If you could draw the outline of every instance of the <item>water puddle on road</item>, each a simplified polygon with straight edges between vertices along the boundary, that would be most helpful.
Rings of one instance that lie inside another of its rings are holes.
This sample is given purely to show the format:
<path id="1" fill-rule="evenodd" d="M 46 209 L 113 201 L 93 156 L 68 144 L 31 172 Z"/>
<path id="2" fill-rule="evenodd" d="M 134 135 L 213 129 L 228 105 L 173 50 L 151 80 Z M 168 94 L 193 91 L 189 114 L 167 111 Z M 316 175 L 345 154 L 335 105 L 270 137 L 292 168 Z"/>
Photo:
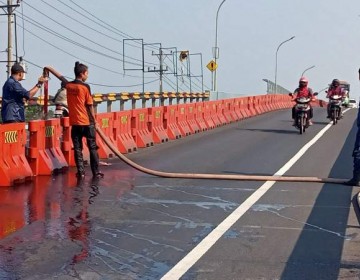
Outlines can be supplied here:
<path id="1" fill-rule="evenodd" d="M 74 256 L 67 262 L 77 263 L 87 258 L 89 254 L 89 236 L 92 230 L 92 222 L 93 214 L 111 201 L 115 203 L 126 193 L 132 190 L 132 184 L 133 176 L 126 171 L 118 170 L 108 170 L 104 179 L 94 180 L 89 176 L 81 181 L 77 180 L 74 173 L 69 171 L 65 174 L 61 174 L 54 176 L 38 176 L 29 184 L 0 189 L 0 279 L 18 279 L 16 271 L 25 256 L 28 262 L 44 261 L 37 258 L 51 258 L 51 250 L 56 251 L 57 247 L 66 248 Z M 11 270 L 11 278 L 6 272 Z"/>

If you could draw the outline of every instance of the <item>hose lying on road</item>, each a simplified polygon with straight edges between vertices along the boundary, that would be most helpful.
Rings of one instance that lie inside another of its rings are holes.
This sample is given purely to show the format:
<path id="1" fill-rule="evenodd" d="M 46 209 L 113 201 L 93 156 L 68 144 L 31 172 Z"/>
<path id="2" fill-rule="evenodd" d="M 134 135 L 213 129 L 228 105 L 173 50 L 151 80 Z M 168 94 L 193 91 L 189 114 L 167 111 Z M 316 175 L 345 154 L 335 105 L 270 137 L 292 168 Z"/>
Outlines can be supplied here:
<path id="1" fill-rule="evenodd" d="M 188 173 L 177 173 L 158 171 L 146 168 L 132 161 L 119 152 L 117 148 L 112 143 L 100 128 L 95 128 L 102 139 L 114 154 L 127 164 L 132 167 L 144 173 L 160 177 L 171 178 L 205 179 L 232 180 L 257 181 L 275 181 L 298 182 L 306 182 L 327 183 L 344 184 L 348 179 L 327 178 L 309 177 L 301 177 L 279 176 L 260 176 L 256 175 L 222 174 L 210 174 Z"/>

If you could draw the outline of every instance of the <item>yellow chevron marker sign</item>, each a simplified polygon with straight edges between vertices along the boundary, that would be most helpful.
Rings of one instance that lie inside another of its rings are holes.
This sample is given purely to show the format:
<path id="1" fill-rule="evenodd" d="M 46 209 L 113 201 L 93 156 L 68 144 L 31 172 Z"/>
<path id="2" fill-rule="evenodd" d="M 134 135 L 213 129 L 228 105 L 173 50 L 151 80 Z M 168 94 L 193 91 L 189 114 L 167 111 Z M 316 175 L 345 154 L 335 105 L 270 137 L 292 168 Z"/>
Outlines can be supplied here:
<path id="1" fill-rule="evenodd" d="M 55 127 L 53 126 L 46 126 L 45 129 L 45 137 L 51 137 L 53 136 L 55 131 Z"/>
<path id="2" fill-rule="evenodd" d="M 6 145 L 8 143 L 16 143 L 17 141 L 18 135 L 18 131 L 6 131 L 5 134 L 5 141 Z"/>
<path id="3" fill-rule="evenodd" d="M 218 66 L 216 62 L 213 60 L 211 60 L 207 65 L 206 67 L 212 72 L 216 70 Z"/>
<path id="4" fill-rule="evenodd" d="M 121 116 L 121 124 L 126 124 L 128 120 L 128 116 Z"/>
<path id="5" fill-rule="evenodd" d="M 102 118 L 102 128 L 108 128 L 109 126 L 109 119 L 108 118 L 104 118 L 103 120 Z"/>

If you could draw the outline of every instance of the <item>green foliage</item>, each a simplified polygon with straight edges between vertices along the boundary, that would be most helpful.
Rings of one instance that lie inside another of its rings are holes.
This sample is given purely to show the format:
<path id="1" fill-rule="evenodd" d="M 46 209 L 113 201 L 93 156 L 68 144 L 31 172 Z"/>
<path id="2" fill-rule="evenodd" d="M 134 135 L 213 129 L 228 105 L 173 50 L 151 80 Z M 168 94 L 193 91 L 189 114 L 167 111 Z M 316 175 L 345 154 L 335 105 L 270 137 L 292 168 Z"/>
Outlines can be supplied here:
<path id="1" fill-rule="evenodd" d="M 33 106 L 27 106 L 25 109 L 25 118 L 26 122 L 33 120 L 39 120 L 43 118 L 43 106 L 35 105 L 31 105 Z"/>
<path id="2" fill-rule="evenodd" d="M 32 106 L 27 106 L 25 110 L 25 116 L 26 122 L 33 120 L 37 120 L 44 119 L 43 106 L 37 105 L 30 105 Z M 51 110 L 48 110 L 47 118 L 45 119 L 53 118 L 54 116 L 54 111 L 50 109 Z"/>

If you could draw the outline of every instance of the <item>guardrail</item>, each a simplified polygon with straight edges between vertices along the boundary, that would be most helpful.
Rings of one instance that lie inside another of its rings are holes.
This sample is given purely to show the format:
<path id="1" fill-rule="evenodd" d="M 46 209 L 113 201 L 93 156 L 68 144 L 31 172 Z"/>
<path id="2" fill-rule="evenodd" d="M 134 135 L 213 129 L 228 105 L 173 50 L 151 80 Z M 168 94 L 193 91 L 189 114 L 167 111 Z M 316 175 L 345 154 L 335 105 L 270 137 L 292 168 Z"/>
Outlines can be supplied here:
<path id="1" fill-rule="evenodd" d="M 158 106 L 164 106 L 167 100 L 169 105 L 176 104 L 192 102 L 207 101 L 211 97 L 209 92 L 200 93 L 202 92 L 147 92 L 143 93 L 137 92 L 122 92 L 118 93 L 108 93 L 104 94 L 100 93 L 93 93 L 93 99 L 96 112 L 97 110 L 97 106 L 102 103 L 106 103 L 106 112 L 112 112 L 112 104 L 119 101 L 120 105 L 119 109 L 121 111 L 125 110 L 125 102 L 131 102 L 131 109 L 136 109 L 136 105 L 137 101 L 141 100 L 141 108 L 146 108 L 146 102 L 151 100 L 151 107 L 156 107 L 156 101 L 159 102 Z M 45 96 L 38 96 L 40 97 L 35 97 L 30 100 L 27 105 L 30 106 L 38 105 L 43 106 L 45 105 Z M 48 106 L 55 106 L 55 103 L 52 101 L 53 97 L 51 94 L 48 99 Z M 2 97 L 0 97 L 0 109 L 2 102 Z"/>
<path id="2" fill-rule="evenodd" d="M 114 145 L 123 153 L 130 153 L 139 149 L 152 146 L 224 125 L 268 112 L 292 107 L 293 103 L 290 96 L 275 94 L 273 95 L 262 95 L 229 99 L 145 108 L 137 108 L 129 110 L 114 112 L 100 113 L 96 115 L 97 122 L 102 130 Z M 68 118 L 29 121 L 27 132 L 25 128 L 25 123 L 9 124 L 0 124 L 0 131 L 0 186 L 11 186 L 19 182 L 23 182 L 34 176 L 45 175 L 50 175 L 55 172 L 66 171 L 68 166 L 74 166 L 72 143 L 70 137 L 70 127 Z M 104 159 L 111 158 L 112 154 L 98 136 L 97 141 L 99 148 L 99 156 Z M 312 106 L 327 106 L 323 101 L 319 100 L 314 102 Z M 84 159 L 88 158 L 89 154 L 86 147 L 84 153 Z"/>

